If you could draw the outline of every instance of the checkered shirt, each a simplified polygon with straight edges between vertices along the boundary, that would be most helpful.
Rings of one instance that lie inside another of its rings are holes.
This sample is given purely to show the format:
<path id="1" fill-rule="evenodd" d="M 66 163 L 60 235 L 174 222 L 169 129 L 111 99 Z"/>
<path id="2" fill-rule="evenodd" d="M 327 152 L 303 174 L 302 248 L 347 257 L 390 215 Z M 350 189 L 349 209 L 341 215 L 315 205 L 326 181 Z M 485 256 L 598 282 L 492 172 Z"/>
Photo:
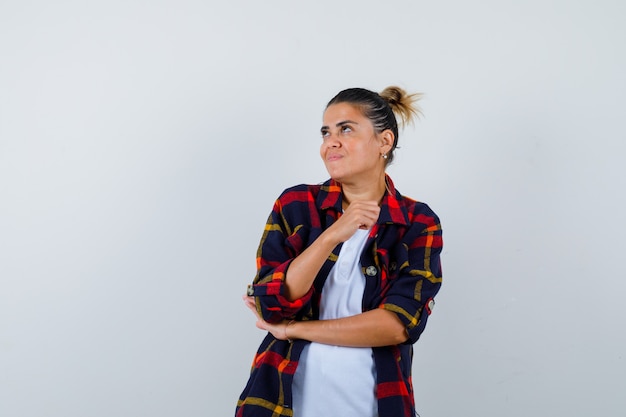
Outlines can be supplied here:
<path id="1" fill-rule="evenodd" d="M 387 176 L 387 191 L 383 198 L 378 222 L 372 228 L 360 260 L 366 283 L 363 298 L 363 311 L 381 308 L 394 312 L 405 326 L 409 338 L 404 344 L 372 348 L 377 374 L 376 392 L 379 417 L 414 417 L 415 409 L 412 381 L 412 344 L 417 341 L 424 329 L 442 280 L 440 257 L 442 246 L 442 233 L 438 216 L 426 205 L 403 196 L 395 189 L 392 180 Z M 306 320 L 318 320 L 320 296 L 325 280 L 337 259 L 341 244 L 336 247 L 319 272 L 310 291 L 302 297 L 291 301 L 284 297 L 284 278 L 290 263 L 341 216 L 342 197 L 340 184 L 332 179 L 321 185 L 300 185 L 285 190 L 276 201 L 267 222 L 257 253 L 257 274 L 247 293 L 254 296 L 259 313 L 270 323 L 287 319 Z M 291 385 L 301 352 L 308 341 L 298 340 L 291 342 L 278 340 L 268 333 L 262 342 L 253 360 L 250 377 L 237 404 L 235 417 L 293 417 Z"/>

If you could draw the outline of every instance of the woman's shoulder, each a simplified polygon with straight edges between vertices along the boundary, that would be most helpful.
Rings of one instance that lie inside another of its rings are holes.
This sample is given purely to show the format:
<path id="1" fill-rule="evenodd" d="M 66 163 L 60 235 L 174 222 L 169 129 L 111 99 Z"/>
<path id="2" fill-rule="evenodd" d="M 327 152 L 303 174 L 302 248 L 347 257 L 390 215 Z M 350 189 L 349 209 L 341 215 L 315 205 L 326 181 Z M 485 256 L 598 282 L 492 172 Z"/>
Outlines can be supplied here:
<path id="1" fill-rule="evenodd" d="M 304 211 L 308 211 L 315 203 L 319 194 L 321 187 L 320 185 L 303 184 L 299 184 L 287 188 L 277 197 L 275 204 L 275 210 L 278 210 L 284 213 L 287 212 L 295 212 L 299 213 Z"/>
<path id="2" fill-rule="evenodd" d="M 278 198 L 279 200 L 304 198 L 308 196 L 314 196 L 318 194 L 321 188 L 321 185 L 305 184 L 298 184 L 284 189 Z"/>
<path id="3" fill-rule="evenodd" d="M 332 182 L 330 180 L 319 184 L 298 184 L 285 189 L 278 198 L 279 201 L 285 201 L 289 202 L 298 201 L 305 201 L 314 200 L 322 193 L 328 193 L 334 191 Z"/>
<path id="4" fill-rule="evenodd" d="M 406 211 L 408 219 L 410 224 L 421 223 L 426 227 L 440 224 L 440 219 L 433 209 L 426 203 L 397 193 L 398 199 L 404 207 Z"/>

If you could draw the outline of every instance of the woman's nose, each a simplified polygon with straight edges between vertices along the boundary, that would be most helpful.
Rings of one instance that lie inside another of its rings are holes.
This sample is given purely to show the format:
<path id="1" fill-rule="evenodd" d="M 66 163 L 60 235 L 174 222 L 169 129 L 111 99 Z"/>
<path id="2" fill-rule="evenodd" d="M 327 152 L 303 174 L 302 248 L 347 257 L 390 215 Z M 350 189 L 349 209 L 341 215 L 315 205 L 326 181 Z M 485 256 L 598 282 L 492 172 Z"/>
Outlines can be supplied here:
<path id="1" fill-rule="evenodd" d="M 339 147 L 341 143 L 340 142 L 338 139 L 337 135 L 336 135 L 329 133 L 327 137 L 325 138 L 324 142 L 326 146 L 331 147 Z"/>

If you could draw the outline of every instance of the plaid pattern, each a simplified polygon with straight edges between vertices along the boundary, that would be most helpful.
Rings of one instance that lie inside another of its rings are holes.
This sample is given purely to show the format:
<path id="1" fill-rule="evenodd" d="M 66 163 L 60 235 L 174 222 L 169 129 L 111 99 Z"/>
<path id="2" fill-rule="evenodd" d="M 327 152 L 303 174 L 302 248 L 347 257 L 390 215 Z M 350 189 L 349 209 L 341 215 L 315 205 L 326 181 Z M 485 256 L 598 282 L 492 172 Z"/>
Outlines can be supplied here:
<path id="1" fill-rule="evenodd" d="M 366 281 L 363 299 L 363 311 L 380 308 L 395 312 L 406 327 L 410 339 L 402 345 L 372 348 L 377 372 L 377 390 L 379 417 L 411 417 L 416 415 L 411 377 L 412 345 L 417 341 L 424 329 L 430 312 L 430 302 L 439 290 L 441 283 L 440 253 L 442 248 L 442 234 L 438 216 L 426 205 L 402 196 L 387 176 L 388 190 L 383 198 L 378 222 L 372 229 L 360 260 Z M 338 255 L 341 245 L 337 246 L 318 274 L 311 290 L 300 299 L 289 301 L 283 295 L 284 277 L 291 261 L 298 255 L 341 215 L 341 185 L 332 179 L 321 185 L 300 185 L 286 190 L 276 201 L 265 228 L 257 254 L 257 274 L 247 293 L 255 297 L 258 312 L 269 322 L 277 322 L 284 319 L 313 320 L 318 318 L 320 295 L 326 278 Z M 293 343 L 278 340 L 268 333 L 259 348 L 253 362 L 250 377 L 237 404 L 236 417 L 270 417 L 293 416 L 291 401 L 291 385 L 300 354 L 307 341 L 297 340 Z"/>

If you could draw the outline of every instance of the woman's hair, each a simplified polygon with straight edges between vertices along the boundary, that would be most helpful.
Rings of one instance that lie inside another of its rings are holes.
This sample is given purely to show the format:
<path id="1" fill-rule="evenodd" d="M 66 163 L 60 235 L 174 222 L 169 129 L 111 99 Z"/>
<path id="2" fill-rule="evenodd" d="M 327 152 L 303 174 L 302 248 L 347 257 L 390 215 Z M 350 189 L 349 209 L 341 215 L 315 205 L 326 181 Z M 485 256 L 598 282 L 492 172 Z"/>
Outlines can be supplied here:
<path id="1" fill-rule="evenodd" d="M 389 128 L 394 133 L 394 142 L 392 148 L 387 156 L 386 163 L 387 165 L 392 162 L 394 155 L 394 151 L 397 146 L 399 134 L 396 116 L 399 116 L 403 126 L 414 121 L 413 120 L 421 115 L 421 111 L 416 102 L 421 98 L 422 94 L 418 93 L 414 94 L 409 94 L 404 90 L 396 86 L 389 86 L 383 90 L 380 94 L 363 88 L 352 88 L 341 91 L 333 98 L 327 104 L 326 108 L 334 104 L 343 103 L 347 103 L 359 108 L 366 117 L 371 121 L 376 132 L 380 133 Z"/>

